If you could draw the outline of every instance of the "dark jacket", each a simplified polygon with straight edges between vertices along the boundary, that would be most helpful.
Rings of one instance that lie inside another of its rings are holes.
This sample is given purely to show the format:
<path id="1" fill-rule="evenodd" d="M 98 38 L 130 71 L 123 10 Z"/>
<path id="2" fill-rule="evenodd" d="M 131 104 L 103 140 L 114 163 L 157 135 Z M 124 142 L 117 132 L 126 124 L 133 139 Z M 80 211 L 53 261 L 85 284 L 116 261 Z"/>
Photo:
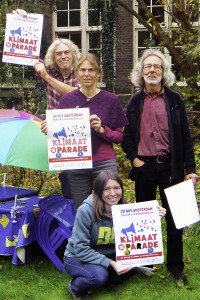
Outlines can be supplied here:
<path id="1" fill-rule="evenodd" d="M 192 139 L 189 131 L 189 127 L 185 107 L 184 102 L 180 95 L 180 94 L 165 87 L 165 97 L 167 113 L 168 117 L 170 146 L 170 154 L 171 176 L 172 179 L 177 179 L 182 181 L 184 178 L 184 169 L 186 172 L 186 174 L 194 173 L 196 172 L 195 168 L 196 166 L 194 156 L 194 152 Z M 140 91 L 132 97 L 128 105 L 127 110 L 127 116 L 130 124 L 125 127 L 124 132 L 123 140 L 121 144 L 123 150 L 126 154 L 126 157 L 130 160 L 132 165 L 135 157 L 137 157 L 138 146 L 140 138 L 140 128 L 141 116 L 143 108 L 144 100 L 144 92 Z"/>

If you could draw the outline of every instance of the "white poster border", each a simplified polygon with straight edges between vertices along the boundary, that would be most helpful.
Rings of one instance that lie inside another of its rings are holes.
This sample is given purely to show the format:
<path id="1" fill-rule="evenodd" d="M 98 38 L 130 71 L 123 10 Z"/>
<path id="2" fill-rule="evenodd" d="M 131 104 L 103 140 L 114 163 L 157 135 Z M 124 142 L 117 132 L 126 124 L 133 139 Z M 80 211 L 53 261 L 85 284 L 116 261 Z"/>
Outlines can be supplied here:
<path id="1" fill-rule="evenodd" d="M 52 171 L 56 171 L 76 169 L 89 169 L 93 167 L 92 158 L 91 133 L 91 128 L 89 119 L 90 113 L 89 108 L 74 108 L 70 109 L 66 109 L 46 110 L 46 116 L 48 132 L 47 136 L 48 138 L 48 148 L 49 170 Z"/>
<path id="2" fill-rule="evenodd" d="M 162 237 L 161 221 L 158 209 L 158 201 L 154 200 L 145 202 L 112 206 L 112 212 L 114 229 L 115 237 L 116 257 L 118 268 L 129 268 L 138 267 L 156 264 L 162 264 L 164 260 Z"/>
<path id="3" fill-rule="evenodd" d="M 41 14 L 26 14 L 28 15 L 12 14 L 8 13 L 6 16 L 6 24 L 2 62 L 7 63 L 23 65 L 32 66 L 39 60 L 41 44 L 43 26 L 43 22 L 44 16 Z"/>

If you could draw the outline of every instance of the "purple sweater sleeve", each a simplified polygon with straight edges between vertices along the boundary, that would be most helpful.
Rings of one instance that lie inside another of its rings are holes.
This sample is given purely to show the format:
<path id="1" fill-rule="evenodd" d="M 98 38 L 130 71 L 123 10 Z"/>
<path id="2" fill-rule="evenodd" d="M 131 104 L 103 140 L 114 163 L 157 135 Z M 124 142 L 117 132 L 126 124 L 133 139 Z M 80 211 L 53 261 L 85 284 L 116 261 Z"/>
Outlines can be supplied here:
<path id="1" fill-rule="evenodd" d="M 113 130 L 106 126 L 103 126 L 105 130 L 104 133 L 98 135 L 102 138 L 108 142 L 118 144 L 122 141 L 123 137 L 123 133 L 122 128 L 117 128 L 114 130 Z"/>

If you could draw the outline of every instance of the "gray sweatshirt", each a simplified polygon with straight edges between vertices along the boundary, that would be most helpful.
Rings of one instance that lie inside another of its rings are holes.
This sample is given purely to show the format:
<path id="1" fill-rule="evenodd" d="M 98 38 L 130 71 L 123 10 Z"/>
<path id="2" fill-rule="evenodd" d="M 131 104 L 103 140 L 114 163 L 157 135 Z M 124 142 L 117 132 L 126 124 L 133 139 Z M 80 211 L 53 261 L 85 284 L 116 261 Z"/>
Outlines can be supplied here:
<path id="1" fill-rule="evenodd" d="M 101 265 L 108 269 L 111 259 L 108 257 L 112 257 L 115 253 L 114 235 L 113 224 L 112 218 L 106 215 L 104 215 L 103 219 L 94 222 L 93 211 L 92 212 L 93 197 L 91 194 L 83 203 L 78 209 L 76 215 L 75 222 L 71 238 L 69 240 L 64 255 L 67 257 L 71 257 L 75 256 L 83 262 L 88 263 Z"/>

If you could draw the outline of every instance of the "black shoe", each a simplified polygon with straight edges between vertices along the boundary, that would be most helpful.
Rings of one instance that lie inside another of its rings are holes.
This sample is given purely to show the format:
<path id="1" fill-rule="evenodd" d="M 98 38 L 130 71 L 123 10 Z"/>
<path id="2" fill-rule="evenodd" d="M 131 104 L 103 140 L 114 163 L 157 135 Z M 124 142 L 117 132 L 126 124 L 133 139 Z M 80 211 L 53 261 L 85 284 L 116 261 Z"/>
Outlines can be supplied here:
<path id="1" fill-rule="evenodd" d="M 188 281 L 185 275 L 181 272 L 179 273 L 173 274 L 174 279 L 181 282 L 185 285 L 189 284 L 188 283 Z"/>
<path id="2" fill-rule="evenodd" d="M 86 300 L 87 298 L 88 297 L 81 296 L 77 296 L 73 291 L 71 287 L 71 281 L 70 281 L 67 286 L 67 289 L 70 294 L 74 300 Z"/>

